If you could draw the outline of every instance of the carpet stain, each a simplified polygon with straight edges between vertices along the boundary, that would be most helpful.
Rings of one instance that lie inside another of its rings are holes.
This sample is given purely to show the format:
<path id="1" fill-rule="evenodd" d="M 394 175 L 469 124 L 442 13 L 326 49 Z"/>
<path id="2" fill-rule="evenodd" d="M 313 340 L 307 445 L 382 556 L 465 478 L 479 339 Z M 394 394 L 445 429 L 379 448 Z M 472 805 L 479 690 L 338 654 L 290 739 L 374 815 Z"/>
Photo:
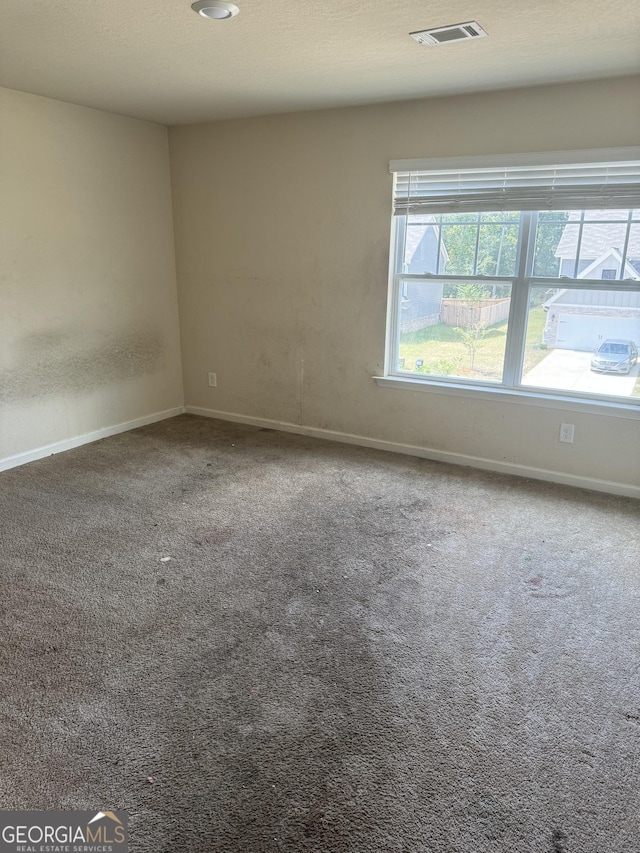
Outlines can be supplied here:
<path id="1" fill-rule="evenodd" d="M 578 591 L 579 586 L 577 581 L 573 578 L 564 579 L 551 577 L 541 572 L 536 575 L 524 581 L 529 589 L 531 598 L 545 600 L 564 599 L 575 595 Z"/>
<path id="2" fill-rule="evenodd" d="M 568 592 L 545 592 L 537 593 L 533 592 L 535 593 L 531 593 L 531 598 L 541 598 L 545 599 L 564 598 L 568 598 L 574 593 Z"/>
<path id="3" fill-rule="evenodd" d="M 330 827 L 330 820 L 324 813 L 320 812 L 314 811 L 305 820 L 303 832 L 305 838 L 316 838 L 324 834 Z"/>
<path id="4" fill-rule="evenodd" d="M 552 849 L 553 853 L 568 853 L 568 849 L 567 845 L 568 837 L 564 831 L 557 829 L 553 831 L 552 842 Z"/>
<path id="5" fill-rule="evenodd" d="M 196 531 L 195 539 L 196 545 L 201 545 L 205 544 L 210 545 L 221 545 L 230 541 L 233 536 L 233 530 L 228 527 Z"/>
<path id="6" fill-rule="evenodd" d="M 579 756 L 578 760 L 581 764 L 587 767 L 592 770 L 594 769 L 594 764 L 595 754 L 590 750 L 585 748 L 581 750 L 580 758 Z"/>
<path id="7" fill-rule="evenodd" d="M 572 592 L 567 592 L 563 593 L 532 593 L 530 597 L 537 599 L 547 599 L 545 600 L 562 599 L 567 598 L 576 593 Z"/>

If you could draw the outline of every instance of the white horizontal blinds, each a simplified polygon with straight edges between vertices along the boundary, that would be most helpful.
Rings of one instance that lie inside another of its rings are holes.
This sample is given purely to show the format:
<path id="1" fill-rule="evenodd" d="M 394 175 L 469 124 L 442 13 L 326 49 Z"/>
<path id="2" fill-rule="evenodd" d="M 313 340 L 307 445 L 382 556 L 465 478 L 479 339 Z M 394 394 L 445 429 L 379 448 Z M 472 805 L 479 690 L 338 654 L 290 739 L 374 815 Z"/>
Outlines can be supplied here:
<path id="1" fill-rule="evenodd" d="M 609 163 L 562 164 L 555 166 L 492 166 L 487 168 L 395 171 L 394 211 L 396 215 L 497 211 L 591 209 L 612 209 L 640 207 L 640 160 Z"/>

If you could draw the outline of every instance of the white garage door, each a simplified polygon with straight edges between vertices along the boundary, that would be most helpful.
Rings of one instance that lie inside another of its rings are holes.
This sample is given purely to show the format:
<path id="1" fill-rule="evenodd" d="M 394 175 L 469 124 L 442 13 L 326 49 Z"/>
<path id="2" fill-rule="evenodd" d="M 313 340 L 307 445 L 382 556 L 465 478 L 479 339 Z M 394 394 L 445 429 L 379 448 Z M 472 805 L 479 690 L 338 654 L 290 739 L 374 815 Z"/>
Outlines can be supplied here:
<path id="1" fill-rule="evenodd" d="M 640 318 L 619 318 L 607 316 L 599 316 L 560 314 L 556 347 L 566 349 L 592 351 L 603 341 L 608 338 L 628 339 L 640 344 Z"/>

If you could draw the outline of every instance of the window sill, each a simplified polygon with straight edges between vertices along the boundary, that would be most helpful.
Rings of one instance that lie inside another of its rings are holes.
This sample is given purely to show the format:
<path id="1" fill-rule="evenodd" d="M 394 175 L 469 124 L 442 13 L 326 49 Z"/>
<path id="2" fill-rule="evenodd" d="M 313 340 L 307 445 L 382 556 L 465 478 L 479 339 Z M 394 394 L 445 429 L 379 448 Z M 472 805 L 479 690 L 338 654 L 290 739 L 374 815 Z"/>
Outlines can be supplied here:
<path id="1" fill-rule="evenodd" d="M 517 390 L 498 387 L 480 387 L 459 383 L 447 383 L 409 377 L 392 376 L 373 376 L 377 386 L 404 390 L 457 396 L 493 402 L 499 402 L 586 413 L 593 415 L 624 418 L 633 420 L 640 419 L 640 399 L 635 403 L 618 402 L 598 399 L 592 401 L 568 395 L 547 393 L 537 390 Z"/>

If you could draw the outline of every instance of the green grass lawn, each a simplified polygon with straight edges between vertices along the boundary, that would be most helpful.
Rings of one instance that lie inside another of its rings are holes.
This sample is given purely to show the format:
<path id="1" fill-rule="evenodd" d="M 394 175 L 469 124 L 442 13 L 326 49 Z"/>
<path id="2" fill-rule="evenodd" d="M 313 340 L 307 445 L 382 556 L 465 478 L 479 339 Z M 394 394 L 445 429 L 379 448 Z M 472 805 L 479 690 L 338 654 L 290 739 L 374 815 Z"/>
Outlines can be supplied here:
<path id="1" fill-rule="evenodd" d="M 487 328 L 479 340 L 472 368 L 470 361 L 470 353 L 462 341 L 460 333 L 450 326 L 440 324 L 417 331 L 402 334 L 400 338 L 399 358 L 404 358 L 404 371 L 441 376 L 448 376 L 494 382 L 500 382 L 502 378 L 507 325 L 504 321 Z M 540 344 L 546 319 L 545 311 L 540 306 L 530 310 L 524 360 L 524 372 L 528 371 L 544 358 L 548 351 L 534 347 Z M 423 359 L 424 366 L 416 368 L 417 359 Z"/>

